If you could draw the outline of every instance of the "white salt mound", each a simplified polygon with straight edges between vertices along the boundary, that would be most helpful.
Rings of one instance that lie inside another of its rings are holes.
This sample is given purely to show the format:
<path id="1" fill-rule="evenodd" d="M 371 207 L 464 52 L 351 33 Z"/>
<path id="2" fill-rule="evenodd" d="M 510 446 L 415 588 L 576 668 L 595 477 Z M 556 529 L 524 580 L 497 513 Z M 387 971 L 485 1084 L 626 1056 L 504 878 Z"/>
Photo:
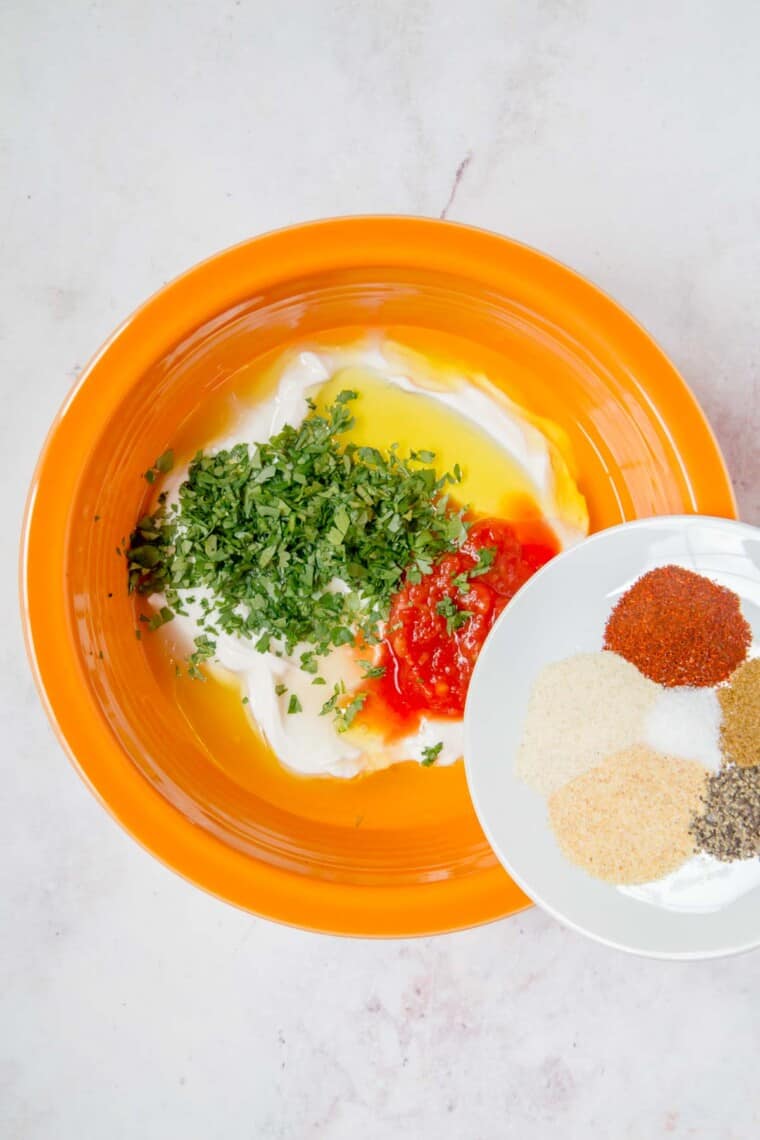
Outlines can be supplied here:
<path id="1" fill-rule="evenodd" d="M 516 774 L 528 785 L 544 795 L 549 795 L 571 780 L 599 764 L 607 757 L 643 741 L 646 718 L 657 700 L 659 687 L 640 673 L 635 666 L 611 651 L 575 655 L 544 667 L 537 677 L 529 700 L 523 734 L 516 762 Z"/>
<path id="2" fill-rule="evenodd" d="M 644 726 L 644 742 L 654 749 L 665 754 L 700 762 L 712 771 L 717 772 L 721 765 L 720 733 L 721 717 L 720 703 L 715 689 L 680 687 L 661 690 L 654 705 L 650 710 Z"/>

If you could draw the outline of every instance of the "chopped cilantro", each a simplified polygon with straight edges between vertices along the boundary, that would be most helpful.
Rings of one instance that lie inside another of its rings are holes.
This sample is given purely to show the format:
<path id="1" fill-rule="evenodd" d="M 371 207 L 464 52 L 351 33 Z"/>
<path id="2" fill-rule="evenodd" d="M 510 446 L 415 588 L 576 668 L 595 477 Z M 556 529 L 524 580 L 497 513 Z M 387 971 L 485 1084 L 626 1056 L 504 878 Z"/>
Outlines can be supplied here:
<path id="1" fill-rule="evenodd" d="M 157 458 L 154 465 L 157 471 L 163 474 L 165 474 L 171 471 L 174 465 L 174 453 L 172 449 L 167 449 L 162 455 Z"/>
<path id="2" fill-rule="evenodd" d="M 386 666 L 374 666 L 371 662 L 364 660 L 360 660 L 359 663 L 363 670 L 365 678 L 380 678 L 384 676 L 386 671 Z"/>
<path id="3" fill-rule="evenodd" d="M 376 643 L 378 624 L 387 618 L 390 600 L 406 575 L 418 581 L 444 553 L 457 549 L 468 532 L 462 511 L 450 508 L 445 491 L 462 473 L 438 475 L 429 464 L 432 453 L 419 451 L 404 458 L 394 446 L 387 454 L 340 439 L 354 425 L 350 405 L 357 393 L 343 390 L 322 414 L 312 409 L 299 428 L 287 425 L 266 442 L 255 445 L 240 444 L 213 454 L 197 453 L 175 503 L 167 506 L 165 495 L 160 495 L 158 509 L 138 522 L 127 549 L 129 591 L 147 595 L 162 591 L 172 612 L 181 607 L 182 591 L 203 588 L 208 592 L 205 612 L 213 621 L 197 641 L 190 671 L 214 652 L 217 631 L 253 640 L 258 651 L 291 652 L 299 642 L 309 647 L 300 660 L 306 672 L 316 672 L 316 657 L 339 645 L 353 643 L 357 630 L 368 644 Z M 175 458 L 169 450 L 155 461 L 150 481 L 171 469 Z M 334 590 L 336 579 L 347 589 Z"/>
<path id="4" fill-rule="evenodd" d="M 287 691 L 287 687 L 284 683 L 279 683 L 275 685 L 274 691 L 276 695 L 280 696 L 284 695 Z"/>
<path id="5" fill-rule="evenodd" d="M 195 638 L 195 650 L 189 657 L 190 668 L 188 670 L 188 674 L 196 679 L 202 679 L 204 676 L 199 667 L 202 663 L 212 657 L 216 648 L 216 642 L 206 633 L 202 633 Z"/>
<path id="6" fill-rule="evenodd" d="M 323 716 L 336 709 L 339 698 L 345 691 L 345 685 L 341 682 L 334 684 L 333 692 L 330 698 L 324 702 L 319 715 Z"/>
<path id="7" fill-rule="evenodd" d="M 450 596 L 446 596 L 436 604 L 436 612 L 440 615 L 445 617 L 447 634 L 450 635 L 464 625 L 473 615 L 473 611 L 465 610 L 460 610 Z"/>
<path id="8" fill-rule="evenodd" d="M 152 616 L 148 619 L 147 623 L 150 630 L 154 630 L 167 623 L 173 619 L 174 615 L 173 611 L 168 606 L 164 606 L 158 611 L 154 612 Z M 144 615 L 141 615 L 141 620 L 143 620 Z"/>
<path id="9" fill-rule="evenodd" d="M 493 563 L 497 552 L 496 547 L 483 547 L 478 550 L 477 561 L 476 566 L 471 569 L 468 573 L 470 578 L 474 578 L 486 573 Z"/>
<path id="10" fill-rule="evenodd" d="M 296 694 L 291 694 L 288 704 L 287 713 L 291 715 L 302 711 L 302 706 Z"/>
<path id="11" fill-rule="evenodd" d="M 473 567 L 452 577 L 451 581 L 461 594 L 466 594 L 469 590 L 469 581 L 487 572 L 493 564 L 498 550 L 494 547 L 485 547 L 478 550 L 476 562 Z"/>
<path id="12" fill-rule="evenodd" d="M 338 732 L 344 732 L 348 730 L 366 701 L 368 694 L 364 692 L 360 692 L 343 708 L 336 714 L 336 727 Z"/>
<path id="13" fill-rule="evenodd" d="M 434 745 L 424 747 L 422 750 L 422 757 L 421 764 L 425 767 L 431 766 L 436 760 L 440 754 L 443 748 L 443 742 L 439 742 Z"/>
<path id="14" fill-rule="evenodd" d="M 166 474 L 171 471 L 174 465 L 174 453 L 172 449 L 168 449 L 160 456 L 155 461 L 152 467 L 144 473 L 144 477 L 149 484 L 153 484 L 160 474 Z"/>

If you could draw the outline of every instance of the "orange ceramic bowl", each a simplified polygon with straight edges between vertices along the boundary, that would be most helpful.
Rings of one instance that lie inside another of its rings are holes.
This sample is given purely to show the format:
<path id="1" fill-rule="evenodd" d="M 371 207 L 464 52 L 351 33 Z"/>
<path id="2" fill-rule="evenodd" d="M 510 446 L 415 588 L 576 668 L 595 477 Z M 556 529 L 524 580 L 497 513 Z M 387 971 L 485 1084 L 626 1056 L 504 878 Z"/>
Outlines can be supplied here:
<path id="1" fill-rule="evenodd" d="M 64 405 L 49 434 L 30 490 L 21 556 L 22 605 L 30 658 L 48 714 L 81 776 L 126 829 L 165 863 L 210 892 L 258 914 L 312 929 L 366 935 L 406 935 L 450 930 L 505 916 L 529 902 L 498 864 L 475 821 L 460 764 L 436 772 L 408 764 L 352 781 L 300 781 L 291 799 L 237 780 L 202 745 L 158 682 L 143 642 L 135 638 L 135 615 L 125 587 L 125 566 L 114 550 L 129 533 L 145 498 L 144 472 L 203 403 L 214 398 L 242 366 L 265 353 L 333 330 L 377 326 L 428 338 L 454 338 L 516 401 L 564 426 L 572 439 L 594 530 L 647 514 L 735 515 L 735 503 L 721 455 L 702 413 L 676 371 L 644 331 L 607 297 L 565 267 L 522 245 L 469 227 L 412 218 L 366 217 L 303 225 L 253 239 L 204 262 L 161 291 L 124 324 L 93 359 Z"/>

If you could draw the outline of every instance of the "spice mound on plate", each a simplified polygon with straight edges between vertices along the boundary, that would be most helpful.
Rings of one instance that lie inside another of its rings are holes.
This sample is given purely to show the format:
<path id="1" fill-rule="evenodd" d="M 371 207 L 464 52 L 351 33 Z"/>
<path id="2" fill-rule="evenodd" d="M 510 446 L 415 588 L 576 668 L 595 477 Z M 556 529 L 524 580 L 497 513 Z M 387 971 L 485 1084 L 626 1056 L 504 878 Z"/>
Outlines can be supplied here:
<path id="1" fill-rule="evenodd" d="M 749 858 L 760 855 L 760 767 L 744 768 L 730 766 L 709 779 L 701 815 L 691 825 L 699 849 L 725 862 Z"/>
<path id="2" fill-rule="evenodd" d="M 709 688 L 679 687 L 675 688 L 661 688 L 657 699 L 647 719 L 643 741 L 656 751 L 699 762 L 712 771 L 717 772 L 723 763 L 720 743 L 721 707 L 716 690 Z"/>
<path id="3" fill-rule="evenodd" d="M 708 772 L 696 762 L 663 755 L 645 746 L 638 745 L 608 758 L 600 765 L 575 779 L 552 795 L 549 801 L 549 819 L 563 855 L 592 875 L 610 883 L 632 885 L 656 880 L 678 868 L 694 853 L 696 839 L 689 828 L 705 793 Z"/>
<path id="4" fill-rule="evenodd" d="M 723 715 L 721 734 L 721 744 L 726 758 L 742 768 L 752 767 L 760 764 L 760 657 L 744 663 L 732 676 L 728 685 L 717 691 Z"/>
<path id="5" fill-rule="evenodd" d="M 610 754 L 625 749 L 642 738 L 646 716 L 656 699 L 659 688 L 640 674 L 635 667 L 614 653 L 599 652 L 579 654 L 545 666 L 537 677 L 529 701 L 521 743 L 516 762 L 517 775 L 528 785 L 543 795 L 548 795 L 602 761 Z"/>
<path id="6" fill-rule="evenodd" d="M 651 571 L 641 577 L 621 597 L 609 618 L 605 629 L 604 648 L 615 652 L 634 664 L 645 676 L 665 686 L 713 686 L 727 679 L 746 657 L 751 638 L 750 627 L 742 615 L 738 595 L 694 572 L 675 566 L 665 566 Z"/>

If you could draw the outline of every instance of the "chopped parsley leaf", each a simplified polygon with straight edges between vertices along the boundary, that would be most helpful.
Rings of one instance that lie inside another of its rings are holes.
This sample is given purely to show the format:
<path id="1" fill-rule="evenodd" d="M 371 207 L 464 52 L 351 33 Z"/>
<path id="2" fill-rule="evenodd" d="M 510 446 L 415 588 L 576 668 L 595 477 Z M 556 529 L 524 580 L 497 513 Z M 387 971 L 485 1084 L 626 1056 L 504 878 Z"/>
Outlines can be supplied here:
<path id="1" fill-rule="evenodd" d="M 269 651 L 272 639 L 288 654 L 301 642 L 310 647 L 300 660 L 306 672 L 316 672 L 316 657 L 341 644 L 352 644 L 357 630 L 368 644 L 376 643 L 379 623 L 386 620 L 391 600 L 406 575 L 418 581 L 442 555 L 458 548 L 468 533 L 463 511 L 450 508 L 445 488 L 462 476 L 460 471 L 439 476 L 428 463 L 433 454 L 422 450 L 404 457 L 395 446 L 387 453 L 340 439 L 354 424 L 350 405 L 357 393 L 345 390 L 321 413 L 314 406 L 299 428 L 288 425 L 263 444 L 239 444 L 212 454 L 198 452 L 173 504 L 160 495 L 157 511 L 140 519 L 127 547 L 129 591 L 147 595 L 162 591 L 172 612 L 182 605 L 182 590 L 205 588 L 210 620 L 191 657 L 191 672 L 214 652 L 216 631 L 252 640 L 260 652 Z M 174 453 L 167 451 L 154 462 L 149 483 L 173 467 Z M 347 590 L 335 591 L 334 581 L 343 582 Z"/>
<path id="2" fill-rule="evenodd" d="M 461 594 L 466 594 L 469 590 L 469 581 L 487 572 L 493 564 L 498 550 L 494 547 L 485 547 L 478 550 L 475 566 L 452 577 L 451 581 Z"/>
<path id="3" fill-rule="evenodd" d="M 345 687 L 342 682 L 334 684 L 333 692 L 330 698 L 325 701 L 320 711 L 319 715 L 323 716 L 335 710 L 340 697 L 345 691 Z"/>
<path id="4" fill-rule="evenodd" d="M 160 456 L 155 460 L 153 466 L 144 473 L 144 477 L 149 484 L 153 484 L 160 474 L 166 474 L 171 471 L 174 465 L 174 453 L 172 449 L 168 449 Z"/>
<path id="5" fill-rule="evenodd" d="M 425 767 L 431 766 L 436 760 L 440 754 L 443 748 L 443 742 L 439 742 L 434 745 L 424 747 L 422 750 L 422 756 L 421 765 Z"/>
<path id="6" fill-rule="evenodd" d="M 486 573 L 493 563 L 497 553 L 497 548 L 493 547 L 483 547 L 478 550 L 477 561 L 476 566 L 468 572 L 469 578 L 474 578 Z"/>
<path id="7" fill-rule="evenodd" d="M 473 615 L 473 611 L 465 610 L 460 610 L 450 596 L 446 596 L 436 604 L 436 612 L 446 618 L 446 631 L 449 636 L 464 625 Z"/>
<path id="8" fill-rule="evenodd" d="M 336 725 L 337 731 L 341 733 L 347 731 L 365 704 L 368 694 L 364 692 L 360 692 L 343 708 L 336 714 Z"/>

